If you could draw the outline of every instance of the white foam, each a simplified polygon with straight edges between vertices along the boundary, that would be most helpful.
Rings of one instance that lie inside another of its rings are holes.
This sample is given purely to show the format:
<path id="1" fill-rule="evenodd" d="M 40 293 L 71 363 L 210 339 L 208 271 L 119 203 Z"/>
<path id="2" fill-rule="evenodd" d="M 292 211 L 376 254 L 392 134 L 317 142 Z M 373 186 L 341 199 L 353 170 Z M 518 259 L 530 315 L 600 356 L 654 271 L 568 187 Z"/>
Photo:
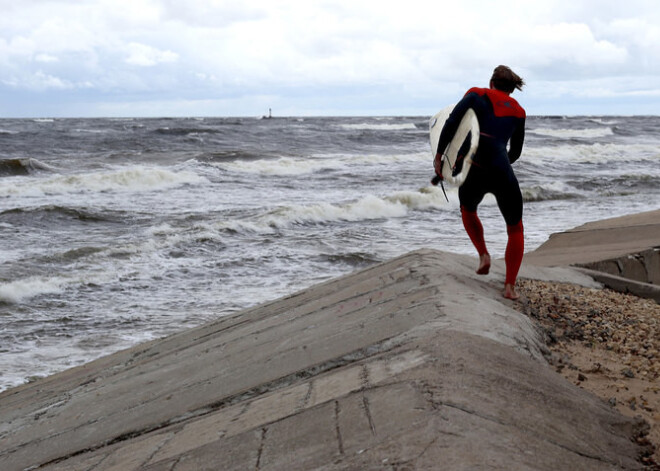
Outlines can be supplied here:
<path id="1" fill-rule="evenodd" d="M 246 220 L 223 221 L 217 225 L 219 229 L 227 229 L 239 232 L 271 233 L 276 229 L 288 228 L 300 224 L 323 224 L 341 221 L 355 222 L 379 219 L 401 218 L 407 216 L 411 210 L 446 209 L 458 207 L 457 188 L 446 188 L 451 203 L 447 203 L 442 192 L 439 188 L 430 186 L 416 191 L 403 191 L 381 197 L 373 195 L 368 195 L 356 201 L 341 204 L 321 203 L 309 205 L 286 206 L 280 207 L 260 216 Z"/>
<path id="2" fill-rule="evenodd" d="M 619 121 L 613 120 L 607 120 L 600 118 L 593 118 L 589 121 L 599 124 L 604 125 L 614 125 L 619 124 Z"/>
<path id="3" fill-rule="evenodd" d="M 4 351 L 0 358 L 0 370 L 2 374 L 0 378 L 0 391 L 12 387 L 86 363 L 94 359 L 154 338 L 149 332 L 132 334 L 128 333 L 119 334 L 115 332 L 105 330 L 98 332 L 88 332 L 84 335 L 48 336 L 41 336 L 36 340 L 22 338 L 20 343 L 14 343 L 9 351 Z"/>
<path id="4" fill-rule="evenodd" d="M 171 226 L 171 224 L 163 223 L 157 226 L 153 226 L 145 230 L 145 234 L 151 236 L 164 236 L 174 234 L 176 233 L 176 229 Z"/>
<path id="5" fill-rule="evenodd" d="M 262 223 L 257 219 L 229 219 L 231 220 L 220 221 L 215 224 L 216 228 L 221 231 L 224 230 L 233 231 L 239 233 L 266 234 L 275 233 L 274 228 L 268 226 Z"/>
<path id="6" fill-rule="evenodd" d="M 418 130 L 414 123 L 400 123 L 396 124 L 380 123 L 356 123 L 354 124 L 343 124 L 339 125 L 340 128 L 350 130 L 363 130 L 386 131 L 409 130 Z"/>
<path id="7" fill-rule="evenodd" d="M 390 165 L 394 163 L 423 162 L 427 162 L 430 169 L 432 167 L 432 160 L 430 152 L 421 152 L 419 153 L 393 154 L 389 155 L 377 154 L 354 155 L 345 157 L 350 164 L 370 165 Z"/>
<path id="8" fill-rule="evenodd" d="M 606 163 L 612 161 L 628 162 L 639 161 L 657 161 L 660 157 L 660 149 L 657 145 L 649 144 L 606 144 L 596 143 L 592 144 L 566 145 L 543 147 L 527 147 L 524 151 L 523 158 L 531 163 L 542 161 L 555 166 L 558 162 L 590 163 Z"/>
<path id="9" fill-rule="evenodd" d="M 18 280 L 0 285 L 0 301 L 17 304 L 31 298 L 46 294 L 52 294 L 61 293 L 65 284 L 65 279 L 57 277 L 52 278 L 36 277 L 31 277 Z"/>
<path id="10" fill-rule="evenodd" d="M 429 186 L 418 191 L 400 191 L 384 198 L 388 201 L 394 203 L 402 204 L 411 210 L 424 210 L 445 208 L 448 204 L 441 189 L 438 187 Z M 446 188 L 448 197 L 453 196 L 457 196 L 457 188 Z"/>
<path id="11" fill-rule="evenodd" d="M 609 126 L 604 128 L 595 128 L 573 129 L 561 129 L 541 128 L 529 129 L 528 132 L 534 134 L 563 139 L 591 139 L 605 137 L 613 135 L 613 131 Z"/>
<path id="12" fill-rule="evenodd" d="M 293 176 L 311 174 L 324 170 L 342 170 L 357 166 L 382 165 L 390 165 L 394 163 L 402 163 L 422 161 L 430 162 L 430 153 L 384 154 L 363 154 L 359 155 L 349 154 L 315 154 L 308 158 L 295 158 L 283 157 L 276 159 L 265 159 L 245 161 L 240 160 L 210 164 L 213 166 L 227 171 L 259 175 L 284 176 Z"/>
<path id="13" fill-rule="evenodd" d="M 408 210 L 405 204 L 399 201 L 386 199 L 371 195 L 369 195 L 357 201 L 341 205 L 334 205 L 326 203 L 322 203 L 314 205 L 293 207 L 284 211 L 284 219 L 286 223 L 291 222 L 297 223 L 318 222 L 343 221 L 354 221 L 389 218 L 403 217 L 407 214 Z"/>
<path id="14" fill-rule="evenodd" d="M 100 172 L 70 175 L 57 175 L 44 178 L 16 177 L 12 179 L 6 179 L 0 190 L 0 196 L 35 196 L 98 192 L 140 192 L 166 189 L 183 185 L 205 183 L 207 179 L 189 171 L 175 172 L 161 168 L 153 167 L 135 166 L 135 167 L 116 169 Z"/>
<path id="15" fill-rule="evenodd" d="M 556 199 L 565 199 L 576 194 L 576 189 L 571 187 L 562 181 L 557 180 L 555 181 L 546 183 L 539 185 L 528 187 L 521 187 L 521 191 L 523 196 L 524 201 L 530 202 L 535 201 L 540 201 Z"/>
<path id="16" fill-rule="evenodd" d="M 59 170 L 55 167 L 50 165 L 33 158 L 29 158 L 23 160 L 25 166 L 37 170 L 44 170 L 52 172 L 56 172 Z"/>
<path id="17" fill-rule="evenodd" d="M 277 159 L 266 159 L 246 161 L 239 160 L 231 162 L 216 163 L 212 165 L 230 171 L 244 173 L 280 176 L 292 175 L 290 176 L 309 174 L 328 168 L 336 168 L 344 164 L 338 161 L 327 162 L 329 161 L 310 159 L 298 159 L 286 157 Z"/>
<path id="18" fill-rule="evenodd" d="M 77 129 L 73 129 L 73 132 L 84 134 L 106 134 L 110 133 L 115 131 L 113 131 L 108 129 L 93 129 L 75 128 Z"/>

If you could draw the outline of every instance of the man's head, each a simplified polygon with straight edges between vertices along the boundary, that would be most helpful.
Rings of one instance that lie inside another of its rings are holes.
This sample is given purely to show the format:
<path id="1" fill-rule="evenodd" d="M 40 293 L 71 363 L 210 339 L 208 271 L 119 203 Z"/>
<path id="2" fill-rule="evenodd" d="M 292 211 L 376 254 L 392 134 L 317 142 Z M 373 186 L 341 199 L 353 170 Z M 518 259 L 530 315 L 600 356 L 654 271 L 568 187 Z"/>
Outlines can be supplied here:
<path id="1" fill-rule="evenodd" d="M 524 83 L 523 79 L 516 74 L 508 67 L 503 65 L 499 65 L 494 70 L 490 82 L 491 87 L 511 94 L 516 89 L 521 90 L 525 83 Z"/>

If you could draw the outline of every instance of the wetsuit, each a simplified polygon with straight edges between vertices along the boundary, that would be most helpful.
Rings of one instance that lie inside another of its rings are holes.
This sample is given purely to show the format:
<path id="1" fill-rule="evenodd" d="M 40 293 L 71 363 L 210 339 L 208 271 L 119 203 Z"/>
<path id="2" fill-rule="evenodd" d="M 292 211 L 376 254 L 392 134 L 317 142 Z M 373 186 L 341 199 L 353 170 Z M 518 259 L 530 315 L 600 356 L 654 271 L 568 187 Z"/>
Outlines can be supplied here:
<path id="1" fill-rule="evenodd" d="M 520 157 L 524 140 L 526 112 L 517 101 L 504 92 L 495 89 L 471 88 L 456 106 L 448 118 L 440 136 L 438 149 L 445 149 L 456 130 L 466 110 L 471 107 L 476 113 L 480 128 L 479 146 L 473 159 L 473 163 L 465 182 L 458 190 L 463 222 L 467 232 L 480 255 L 487 253 L 481 223 L 476 215 L 477 207 L 487 193 L 493 193 L 496 198 L 498 206 L 506 222 L 509 239 L 505 256 L 507 267 L 506 283 L 514 284 L 522 259 L 524 248 L 522 218 L 522 197 L 517 179 L 510 165 Z M 508 152 L 506 143 L 510 143 Z"/>

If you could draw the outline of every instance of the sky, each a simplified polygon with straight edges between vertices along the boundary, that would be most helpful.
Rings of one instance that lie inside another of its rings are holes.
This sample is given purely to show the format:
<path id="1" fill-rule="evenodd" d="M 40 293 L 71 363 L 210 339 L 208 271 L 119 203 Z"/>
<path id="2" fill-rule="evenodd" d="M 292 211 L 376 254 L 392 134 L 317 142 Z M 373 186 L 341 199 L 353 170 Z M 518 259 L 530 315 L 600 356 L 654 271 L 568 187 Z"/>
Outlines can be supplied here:
<path id="1" fill-rule="evenodd" d="M 455 3 L 444 0 L 75 0 L 0 0 L 0 117 L 101 117 L 260 116 L 272 109 L 273 116 L 427 116 L 456 101 L 472 86 L 487 86 L 493 69 L 501 63 L 509 66 L 527 81 L 525 89 L 513 94 L 531 115 L 660 115 L 660 4 L 655 0 L 465 0 Z"/>

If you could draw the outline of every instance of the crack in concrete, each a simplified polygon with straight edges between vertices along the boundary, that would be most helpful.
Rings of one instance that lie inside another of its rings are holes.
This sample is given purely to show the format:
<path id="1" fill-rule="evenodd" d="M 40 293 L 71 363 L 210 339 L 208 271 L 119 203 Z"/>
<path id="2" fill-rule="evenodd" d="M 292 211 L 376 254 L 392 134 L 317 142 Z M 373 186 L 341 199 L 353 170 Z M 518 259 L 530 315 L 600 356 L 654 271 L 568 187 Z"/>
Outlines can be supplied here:
<path id="1" fill-rule="evenodd" d="M 321 374 L 391 350 L 400 345 L 390 337 L 379 342 L 349 353 L 340 357 L 291 374 L 240 393 L 228 397 L 199 409 L 188 412 L 181 416 L 174 417 L 158 424 L 154 424 L 143 428 L 126 432 L 99 444 L 88 447 L 48 461 L 39 465 L 35 465 L 34 469 L 64 461 L 68 459 L 128 440 L 180 423 L 212 413 L 223 408 L 249 400 L 270 392 L 276 391 L 298 382 L 305 381 Z M 71 431 L 67 430 L 42 439 L 44 441 Z M 7 450 L 6 455 L 14 452 L 25 445 L 22 445 L 11 450 Z M 98 423 L 100 418 L 82 425 L 86 426 Z M 374 434 L 373 421 L 370 421 Z M 310 387 L 309 396 L 312 392 Z"/>
<path id="2" fill-rule="evenodd" d="M 314 382 L 310 380 L 307 391 L 304 397 L 301 401 L 299 405 L 296 409 L 296 412 L 300 412 L 306 409 L 308 405 L 314 390 Z"/>
<path id="3" fill-rule="evenodd" d="M 343 438 L 341 432 L 339 420 L 340 408 L 339 400 L 338 402 L 336 399 L 335 404 L 334 414 L 335 424 L 335 429 L 338 446 L 339 454 L 344 456 L 344 451 Z"/>
<path id="4" fill-rule="evenodd" d="M 268 430 L 267 428 L 263 428 L 262 430 L 260 444 L 258 451 L 256 464 L 255 465 L 255 471 L 260 471 L 261 461 L 265 444 Z"/>
<path id="5" fill-rule="evenodd" d="M 369 401 L 367 397 L 363 394 L 363 404 L 365 413 L 373 436 L 377 436 L 376 429 L 370 409 Z"/>

